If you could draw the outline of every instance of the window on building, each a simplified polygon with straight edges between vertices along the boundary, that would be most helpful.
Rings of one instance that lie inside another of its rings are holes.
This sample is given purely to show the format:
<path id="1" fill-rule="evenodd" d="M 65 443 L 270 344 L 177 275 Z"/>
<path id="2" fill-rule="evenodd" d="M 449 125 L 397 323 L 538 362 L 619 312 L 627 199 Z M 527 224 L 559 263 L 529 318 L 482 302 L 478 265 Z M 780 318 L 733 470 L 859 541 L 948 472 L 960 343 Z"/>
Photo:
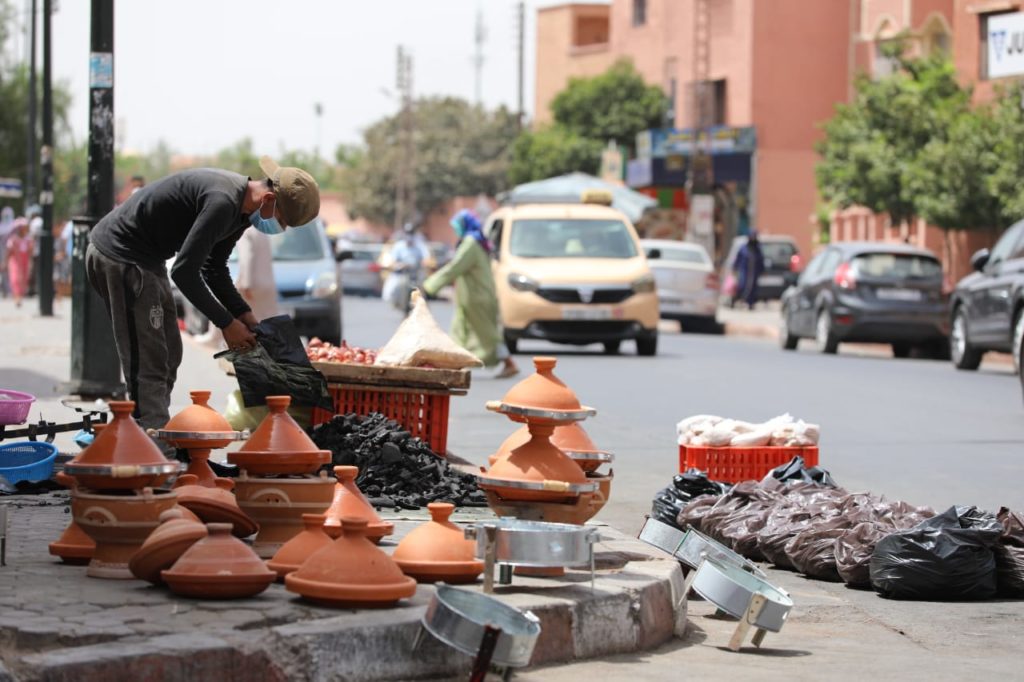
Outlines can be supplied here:
<path id="1" fill-rule="evenodd" d="M 711 83 L 711 99 L 712 103 L 711 114 L 711 125 L 726 125 L 727 114 L 726 83 L 725 79 L 716 80 Z"/>
<path id="2" fill-rule="evenodd" d="M 574 47 L 581 47 L 604 44 L 608 43 L 609 37 L 609 21 L 607 17 L 580 17 L 576 19 L 573 40 Z"/>
<path id="3" fill-rule="evenodd" d="M 895 57 L 891 57 L 886 54 L 886 49 L 895 41 L 878 39 L 875 43 L 872 70 L 872 75 L 876 78 L 883 78 L 894 74 L 899 68 L 899 61 Z"/>
<path id="4" fill-rule="evenodd" d="M 647 20 L 647 0 L 633 0 L 632 24 L 634 27 L 646 25 Z"/>
<path id="5" fill-rule="evenodd" d="M 692 125 L 696 127 L 726 125 L 727 115 L 727 79 L 719 79 L 700 83 L 690 82 L 687 87 L 689 100 L 693 117 Z"/>

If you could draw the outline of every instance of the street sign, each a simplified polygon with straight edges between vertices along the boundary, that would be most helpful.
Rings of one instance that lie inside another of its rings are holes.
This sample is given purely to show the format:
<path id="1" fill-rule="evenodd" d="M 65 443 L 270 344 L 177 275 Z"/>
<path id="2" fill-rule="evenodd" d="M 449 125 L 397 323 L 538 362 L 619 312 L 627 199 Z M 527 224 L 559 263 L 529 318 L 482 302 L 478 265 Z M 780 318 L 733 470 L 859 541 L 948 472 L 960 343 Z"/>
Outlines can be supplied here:
<path id="1" fill-rule="evenodd" d="M 1024 12 L 991 15 L 987 19 L 987 78 L 996 78 L 1024 74 Z"/>
<path id="2" fill-rule="evenodd" d="M 23 195 L 22 183 L 20 180 L 12 178 L 0 178 L 0 198 L 21 198 Z"/>

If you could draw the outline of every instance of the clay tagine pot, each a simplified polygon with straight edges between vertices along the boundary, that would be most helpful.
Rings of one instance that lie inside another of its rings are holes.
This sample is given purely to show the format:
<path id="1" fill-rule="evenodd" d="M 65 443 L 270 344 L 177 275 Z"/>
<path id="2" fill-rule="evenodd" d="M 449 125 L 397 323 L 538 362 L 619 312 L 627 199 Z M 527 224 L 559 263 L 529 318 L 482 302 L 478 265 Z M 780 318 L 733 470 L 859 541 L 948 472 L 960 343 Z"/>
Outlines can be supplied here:
<path id="1" fill-rule="evenodd" d="M 552 373 L 558 359 L 551 357 L 533 357 L 536 373 L 519 382 L 509 390 L 501 400 L 487 403 L 487 408 L 504 414 L 514 421 L 524 423 L 528 421 L 558 424 L 581 420 L 596 413 L 593 409 L 581 405 L 574 392 Z"/>
<path id="2" fill-rule="evenodd" d="M 584 472 L 589 473 L 596 471 L 604 463 L 614 461 L 614 457 L 611 453 L 598 449 L 584 429 L 578 422 L 564 424 L 556 427 L 550 440 L 557 447 L 565 454 L 576 462 Z M 516 448 L 531 440 L 528 428 L 524 425 L 511 434 L 501 445 L 496 453 L 488 458 L 489 464 L 493 465 L 499 458 L 506 457 Z"/>
<path id="3" fill-rule="evenodd" d="M 394 524 L 382 520 L 373 507 L 359 489 L 355 482 L 359 469 L 354 466 L 334 466 L 334 472 L 337 479 L 332 503 L 326 513 L 325 530 L 330 537 L 337 538 L 341 536 L 341 519 L 345 517 L 360 517 L 366 519 L 368 524 L 366 535 L 371 541 L 378 544 L 384 536 L 391 535 L 394 530 Z"/>
<path id="4" fill-rule="evenodd" d="M 149 536 L 129 562 L 129 569 L 134 576 L 154 584 L 161 583 L 160 574 L 162 570 L 170 568 L 184 552 L 199 540 L 207 536 L 207 527 L 200 522 L 186 519 L 179 506 L 166 511 L 160 515 L 160 524 Z"/>
<path id="5" fill-rule="evenodd" d="M 192 448 L 188 450 L 189 463 L 185 473 L 196 477 L 196 484 L 202 486 L 211 488 L 216 487 L 217 476 L 208 463 L 211 452 L 210 449 Z"/>
<path id="6" fill-rule="evenodd" d="M 322 514 L 303 514 L 302 518 L 305 528 L 280 548 L 271 560 L 267 562 L 267 567 L 276 572 L 279 578 L 283 579 L 287 574 L 296 570 L 314 553 L 320 549 L 332 543 L 332 539 L 324 532 L 323 524 L 326 517 Z"/>
<path id="7" fill-rule="evenodd" d="M 285 576 L 285 587 L 314 603 L 341 608 L 380 608 L 393 606 L 399 599 L 413 596 L 416 589 L 416 580 L 405 576 L 393 560 L 366 537 L 367 521 L 363 518 L 343 517 L 341 521 L 342 535 L 328 546 L 317 551 L 296 571 Z"/>
<path id="8" fill-rule="evenodd" d="M 239 508 L 259 524 L 259 531 L 252 544 L 259 557 L 271 559 L 283 545 L 303 530 L 303 514 L 324 514 L 334 499 L 335 481 L 322 472 L 318 477 L 308 476 L 266 478 L 252 478 L 245 470 L 235 482 L 235 492 Z"/>
<path id="9" fill-rule="evenodd" d="M 95 542 L 80 528 L 73 518 L 71 522 L 66 528 L 59 539 L 48 546 L 50 554 L 59 557 L 63 563 L 74 565 L 83 565 L 88 564 L 92 557 L 95 547 Z M 56 474 L 55 479 L 58 483 L 74 491 L 77 486 L 75 479 L 61 472 Z"/>
<path id="10" fill-rule="evenodd" d="M 189 392 L 193 404 L 185 408 L 171 418 L 160 432 L 159 437 L 175 447 L 188 449 L 197 448 L 215 449 L 225 447 L 238 438 L 238 434 L 224 417 L 208 405 L 211 394 L 210 390 L 194 390 Z"/>
<path id="11" fill-rule="evenodd" d="M 239 537 L 248 537 L 259 530 L 259 525 L 240 508 L 235 496 L 231 492 L 235 485 L 234 480 L 227 478 L 214 478 L 214 487 L 199 486 L 196 476 L 187 473 L 179 476 L 173 489 L 178 494 L 178 504 L 191 512 L 204 523 L 230 523 L 233 528 L 233 534 Z"/>
<path id="12" fill-rule="evenodd" d="M 484 563 L 474 557 L 476 542 L 465 538 L 463 529 L 448 520 L 455 507 L 452 503 L 434 503 L 427 504 L 432 519 L 416 528 L 403 538 L 394 551 L 392 558 L 404 573 L 420 582 L 433 582 L 442 581 L 450 584 L 469 583 L 474 582 L 484 569 Z"/>
<path id="13" fill-rule="evenodd" d="M 161 451 L 131 416 L 135 403 L 131 401 L 111 401 L 109 405 L 114 418 L 105 428 L 98 432 L 92 444 L 65 465 L 65 472 L 75 477 L 80 487 L 96 490 L 132 490 L 160 485 L 178 470 L 178 464 L 167 460 Z"/>
<path id="14" fill-rule="evenodd" d="M 277 574 L 267 568 L 249 546 L 231 535 L 231 524 L 207 523 L 208 536 L 196 542 L 168 569 L 161 571 L 161 577 L 173 593 L 184 596 L 207 599 L 229 599 L 251 597 L 264 591 L 276 578 Z"/>
<path id="15" fill-rule="evenodd" d="M 175 492 L 146 488 L 138 492 L 121 491 L 109 494 L 99 494 L 77 490 L 72 493 L 71 503 L 73 517 L 82 530 L 95 541 L 96 547 L 87 570 L 87 575 L 98 578 L 129 579 L 133 577 L 128 567 L 128 562 L 159 523 L 160 514 L 176 505 Z"/>
<path id="16" fill-rule="evenodd" d="M 495 490 L 503 498 L 509 500 L 567 502 L 579 496 L 580 492 L 591 492 L 595 486 L 588 483 L 586 475 L 581 468 L 550 441 L 554 426 L 546 423 L 534 423 L 531 419 L 529 426 L 530 440 L 516 448 L 507 457 L 498 457 L 488 471 L 479 477 L 479 486 L 486 490 Z"/>
<path id="17" fill-rule="evenodd" d="M 228 454 L 228 461 L 247 471 L 252 476 L 299 474 L 312 473 L 331 460 L 330 451 L 319 449 L 304 431 L 286 411 L 292 399 L 288 396 L 267 396 L 269 412 L 245 444 L 238 450 Z"/>

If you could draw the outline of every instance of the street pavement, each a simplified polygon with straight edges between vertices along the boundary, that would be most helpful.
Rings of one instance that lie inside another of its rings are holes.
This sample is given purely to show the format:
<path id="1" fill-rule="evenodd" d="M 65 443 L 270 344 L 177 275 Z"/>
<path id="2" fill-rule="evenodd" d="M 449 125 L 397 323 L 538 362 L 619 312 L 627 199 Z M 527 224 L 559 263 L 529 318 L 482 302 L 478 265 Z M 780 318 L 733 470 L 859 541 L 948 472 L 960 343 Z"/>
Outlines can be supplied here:
<path id="1" fill-rule="evenodd" d="M 794 353 L 781 351 L 771 339 L 777 310 L 727 311 L 725 336 L 677 334 L 665 323 L 657 358 L 639 358 L 626 343 L 620 356 L 604 356 L 598 346 L 575 348 L 523 341 L 517 360 L 526 375 L 530 354 L 555 353 L 559 359 L 555 372 L 599 413 L 583 425 L 598 445 L 616 453 L 611 500 L 597 519 L 630 534 L 638 531 L 653 496 L 679 469 L 674 423 L 689 415 L 707 413 L 759 421 L 785 412 L 822 426 L 821 464 L 847 490 L 867 490 L 941 510 L 953 504 L 1024 509 L 1024 413 L 1020 385 L 1003 357 L 987 361 L 978 372 L 957 372 L 949 362 L 893 359 L 884 347 L 843 347 L 838 356 L 823 356 L 804 346 Z M 867 675 L 936 680 L 984 676 L 1020 679 L 1019 652 L 1024 650 L 1024 601 L 958 604 L 897 602 L 772 569 L 771 578 L 791 592 L 798 604 L 783 633 L 768 636 L 766 652 L 734 654 L 723 649 L 733 624 L 714 618 L 701 604 L 691 605 L 691 636 L 651 653 L 528 672 L 522 679 L 568 679 L 570 675 L 598 674 L 607 679 L 695 676 L 746 679 L 859 679 Z M 68 377 L 68 317 L 44 320 L 34 316 L 31 307 L 16 311 L 8 301 L 0 301 L 0 386 L 25 389 L 42 397 L 37 413 L 55 421 L 68 416 L 50 386 Z M 448 449 L 479 466 L 517 426 L 483 408 L 486 401 L 499 398 L 515 381 L 492 379 L 493 370 L 479 370 L 467 397 L 452 398 Z M 213 391 L 212 406 L 222 406 L 235 381 L 219 371 L 210 350 L 188 340 L 171 413 L 187 404 L 189 389 L 207 388 Z M 377 299 L 344 298 L 344 335 L 354 346 L 379 346 L 386 341 L 401 318 Z M 443 327 L 451 318 L 451 304 L 439 300 L 430 306 Z M 69 303 L 58 304 L 58 315 L 68 315 Z"/>

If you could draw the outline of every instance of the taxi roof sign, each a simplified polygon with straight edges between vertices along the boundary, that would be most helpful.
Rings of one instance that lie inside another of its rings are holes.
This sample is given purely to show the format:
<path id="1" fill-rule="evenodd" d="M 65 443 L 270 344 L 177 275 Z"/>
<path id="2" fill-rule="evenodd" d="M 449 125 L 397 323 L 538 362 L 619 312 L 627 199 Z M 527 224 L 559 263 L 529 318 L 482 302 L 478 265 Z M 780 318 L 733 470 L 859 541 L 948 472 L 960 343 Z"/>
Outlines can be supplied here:
<path id="1" fill-rule="evenodd" d="M 607 206 L 611 206 L 613 202 L 613 196 L 610 191 L 602 189 L 587 189 L 582 192 L 580 198 L 581 203 L 588 204 L 595 204 Z"/>

